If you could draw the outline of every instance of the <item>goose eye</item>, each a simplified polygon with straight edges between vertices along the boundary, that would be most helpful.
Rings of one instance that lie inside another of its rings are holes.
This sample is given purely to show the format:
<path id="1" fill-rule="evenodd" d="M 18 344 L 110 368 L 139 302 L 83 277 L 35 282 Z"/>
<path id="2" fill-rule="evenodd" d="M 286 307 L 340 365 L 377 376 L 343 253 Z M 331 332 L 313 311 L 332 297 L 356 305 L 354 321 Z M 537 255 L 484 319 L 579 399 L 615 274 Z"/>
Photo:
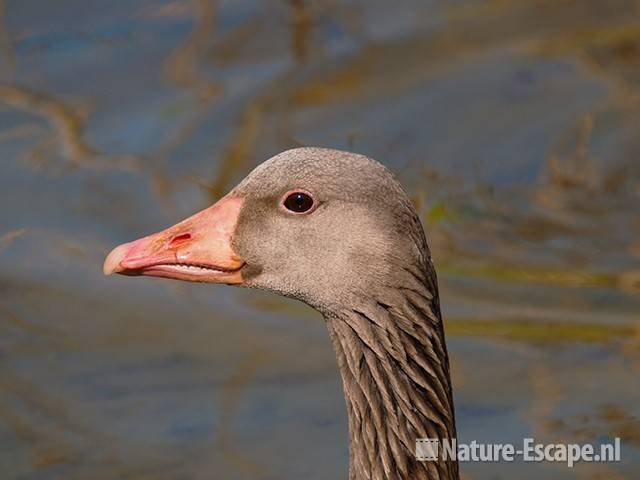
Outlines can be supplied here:
<path id="1" fill-rule="evenodd" d="M 283 203 L 284 207 L 288 210 L 295 213 L 304 213 L 309 212 L 312 208 L 314 204 L 313 198 L 307 193 L 299 191 L 297 191 L 288 195 L 285 199 Z"/>

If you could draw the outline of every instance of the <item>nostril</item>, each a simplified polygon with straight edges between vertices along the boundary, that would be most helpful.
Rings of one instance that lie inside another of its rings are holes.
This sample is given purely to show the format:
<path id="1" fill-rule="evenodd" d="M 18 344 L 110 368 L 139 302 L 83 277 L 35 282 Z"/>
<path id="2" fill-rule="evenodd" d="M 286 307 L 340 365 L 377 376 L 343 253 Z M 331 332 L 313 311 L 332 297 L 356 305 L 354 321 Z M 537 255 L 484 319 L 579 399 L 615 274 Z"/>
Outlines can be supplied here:
<path id="1" fill-rule="evenodd" d="M 189 233 L 186 233 L 175 236 L 169 243 L 169 247 L 175 246 L 183 242 L 191 239 L 191 235 Z"/>

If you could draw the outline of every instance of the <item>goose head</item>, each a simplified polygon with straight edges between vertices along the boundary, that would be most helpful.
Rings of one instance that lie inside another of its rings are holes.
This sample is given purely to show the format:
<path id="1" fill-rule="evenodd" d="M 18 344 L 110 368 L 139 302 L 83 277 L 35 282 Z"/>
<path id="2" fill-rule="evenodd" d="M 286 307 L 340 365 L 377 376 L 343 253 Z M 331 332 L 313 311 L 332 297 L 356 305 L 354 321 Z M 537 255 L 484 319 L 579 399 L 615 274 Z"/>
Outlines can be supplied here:
<path id="1" fill-rule="evenodd" d="M 155 276 L 189 281 L 232 284 L 268 290 L 304 301 L 324 313 L 348 308 L 371 295 L 372 291 L 394 281 L 404 266 L 424 262 L 422 231 L 414 216 L 408 198 L 390 171 L 378 163 L 362 155 L 320 148 L 299 148 L 282 153 L 261 164 L 227 195 L 211 207 L 163 231 L 117 247 L 107 258 L 104 265 L 104 273 Z"/>

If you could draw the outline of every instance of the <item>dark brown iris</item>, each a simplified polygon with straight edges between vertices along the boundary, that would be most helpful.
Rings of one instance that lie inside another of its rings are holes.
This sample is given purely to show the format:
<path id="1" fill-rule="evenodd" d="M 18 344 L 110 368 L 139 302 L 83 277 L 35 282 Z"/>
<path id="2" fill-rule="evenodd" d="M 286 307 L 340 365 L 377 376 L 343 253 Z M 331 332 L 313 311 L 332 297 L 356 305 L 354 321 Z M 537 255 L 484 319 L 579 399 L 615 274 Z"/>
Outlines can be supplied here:
<path id="1" fill-rule="evenodd" d="M 309 194 L 302 192 L 294 192 L 287 196 L 283 204 L 289 210 L 295 213 L 304 213 L 310 210 L 313 206 L 313 198 Z"/>

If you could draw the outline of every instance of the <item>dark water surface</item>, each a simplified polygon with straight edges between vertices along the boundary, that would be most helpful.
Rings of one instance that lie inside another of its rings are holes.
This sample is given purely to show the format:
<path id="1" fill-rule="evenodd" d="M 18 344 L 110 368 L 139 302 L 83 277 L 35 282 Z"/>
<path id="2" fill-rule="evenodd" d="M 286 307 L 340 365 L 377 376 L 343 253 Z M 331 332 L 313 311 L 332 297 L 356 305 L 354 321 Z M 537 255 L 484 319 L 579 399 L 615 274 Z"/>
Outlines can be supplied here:
<path id="1" fill-rule="evenodd" d="M 0 20 L 0 473 L 1 479 L 310 479 L 347 478 L 346 414 L 334 358 L 321 318 L 305 306 L 258 292 L 157 280 L 102 277 L 101 262 L 111 246 L 163 228 L 213 202 L 259 162 L 290 146 L 318 145 L 357 150 L 388 164 L 408 186 L 423 216 L 439 273 L 454 380 L 460 440 L 519 442 L 530 435 L 543 442 L 605 442 L 622 437 L 622 462 L 606 464 L 462 464 L 465 479 L 636 479 L 640 472 L 640 2 L 580 0 L 416 1 L 412 2 L 112 0 L 4 0 Z"/>

